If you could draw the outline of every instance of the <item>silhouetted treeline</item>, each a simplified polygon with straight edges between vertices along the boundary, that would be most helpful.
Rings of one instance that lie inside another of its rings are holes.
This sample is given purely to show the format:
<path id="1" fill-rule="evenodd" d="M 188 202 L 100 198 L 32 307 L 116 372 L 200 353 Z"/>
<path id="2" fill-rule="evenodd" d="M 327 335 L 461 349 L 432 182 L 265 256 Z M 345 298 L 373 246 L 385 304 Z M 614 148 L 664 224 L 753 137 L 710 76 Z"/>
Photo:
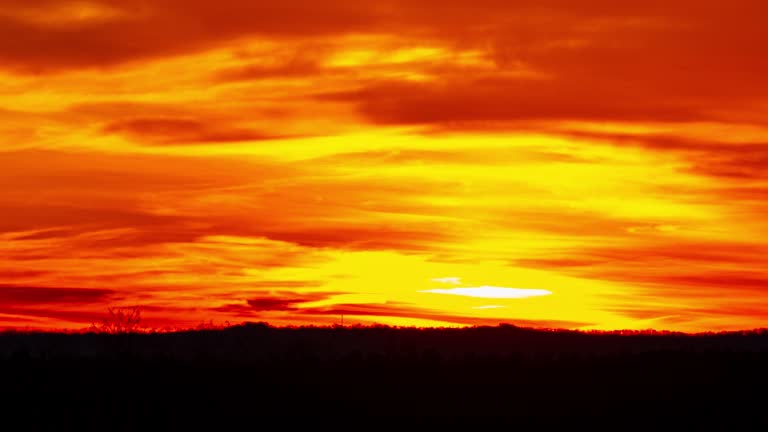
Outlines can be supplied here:
<path id="1" fill-rule="evenodd" d="M 553 358 L 595 356 L 663 351 L 684 352 L 764 352 L 768 351 L 768 332 L 763 330 L 744 332 L 701 334 L 630 332 L 598 332 L 590 333 L 562 330 L 538 330 L 507 325 L 464 328 L 413 328 L 378 326 L 330 327 L 272 327 L 264 323 L 248 323 L 219 330 L 187 331 L 180 332 L 114 335 L 87 333 L 77 334 L 38 332 L 0 332 L 0 358 L 19 356 L 27 358 L 112 358 L 116 356 L 147 359 L 164 358 L 183 360 L 215 359 L 220 361 L 243 362 L 258 360 L 308 358 L 330 360 L 350 357 L 384 356 L 388 358 L 412 358 L 428 354 L 448 360 L 476 356 Z"/>
<path id="2" fill-rule="evenodd" d="M 263 324 L 249 324 L 221 330 L 155 334 L 102 335 L 93 334 L 7 333 L 0 335 L 0 377 L 8 403 L 42 407 L 68 415 L 84 411 L 79 401 L 87 400 L 88 412 L 116 415 L 129 407 L 134 416 L 225 415 L 229 418 L 269 416 L 411 416 L 434 417 L 605 416 L 706 415 L 726 413 L 764 402 L 768 386 L 768 334 L 762 331 L 711 335 L 596 334 L 564 331 L 539 331 L 508 326 L 455 329 L 423 329 L 376 327 L 332 327 L 273 328 Z"/>

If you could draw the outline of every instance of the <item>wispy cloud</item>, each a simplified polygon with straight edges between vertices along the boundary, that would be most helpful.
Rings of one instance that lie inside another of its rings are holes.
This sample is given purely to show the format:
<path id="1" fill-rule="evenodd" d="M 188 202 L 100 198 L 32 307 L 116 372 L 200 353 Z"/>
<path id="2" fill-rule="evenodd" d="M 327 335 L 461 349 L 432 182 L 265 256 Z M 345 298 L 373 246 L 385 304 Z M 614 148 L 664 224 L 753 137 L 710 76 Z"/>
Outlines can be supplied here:
<path id="1" fill-rule="evenodd" d="M 437 277 L 439 278 L 435 278 L 431 279 L 432 281 L 440 283 L 451 284 L 457 285 L 461 284 L 461 278 L 459 277 Z"/>
<path id="2" fill-rule="evenodd" d="M 461 296 L 485 298 L 510 299 L 515 299 L 542 296 L 551 295 L 552 292 L 542 289 L 513 288 L 490 286 L 481 286 L 477 287 L 468 287 L 444 289 L 436 289 L 422 290 L 419 292 L 427 293 L 456 295 Z"/>

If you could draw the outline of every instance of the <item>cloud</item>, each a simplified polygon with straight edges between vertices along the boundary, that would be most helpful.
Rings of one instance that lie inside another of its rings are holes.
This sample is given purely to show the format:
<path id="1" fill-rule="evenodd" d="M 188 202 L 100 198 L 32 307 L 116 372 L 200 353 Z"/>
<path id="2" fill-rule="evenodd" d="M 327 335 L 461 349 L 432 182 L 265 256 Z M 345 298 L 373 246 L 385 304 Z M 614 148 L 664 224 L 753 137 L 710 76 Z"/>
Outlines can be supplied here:
<path id="1" fill-rule="evenodd" d="M 219 312 L 233 313 L 239 316 L 253 316 L 259 312 L 282 311 L 296 311 L 299 313 L 306 308 L 305 304 L 328 300 L 335 295 L 340 294 L 339 292 L 317 292 L 275 291 L 262 296 L 249 298 L 244 303 L 234 303 L 221 306 L 212 309 Z M 311 286 L 305 281 L 263 281 L 263 283 L 251 283 L 251 287 L 286 287 L 297 288 Z"/>
<path id="2" fill-rule="evenodd" d="M 369 7 L 342 0 L 321 5 L 301 0 L 289 0 L 278 5 L 240 0 L 225 0 L 213 3 L 202 0 L 165 0 L 139 4 L 125 0 L 94 0 L 88 3 L 93 8 L 109 9 L 112 13 L 104 19 L 77 19 L 76 14 L 68 18 L 65 12 L 72 11 L 70 0 L 53 0 L 37 5 L 22 4 L 0 15 L 0 60 L 5 66 L 21 71 L 47 72 L 82 67 L 114 65 L 134 60 L 184 54 L 228 43 L 247 36 L 290 38 L 339 34 L 352 31 L 362 31 L 375 19 Z M 31 15 L 41 17 L 34 20 L 27 19 Z"/>
<path id="3" fill-rule="evenodd" d="M 307 228 L 288 231 L 276 230 L 262 231 L 263 235 L 274 240 L 289 242 L 308 247 L 330 247 L 357 250 L 385 250 L 389 249 L 402 250 L 425 251 L 431 249 L 432 245 L 444 241 L 449 237 L 448 233 L 435 232 L 427 227 L 410 229 L 386 226 L 378 227 L 360 227 L 339 225 L 335 226 L 331 226 L 320 228 Z"/>
<path id="4" fill-rule="evenodd" d="M 398 302 L 387 302 L 374 304 L 340 304 L 319 308 L 309 308 L 301 309 L 301 313 L 307 316 L 321 316 L 325 315 L 336 316 L 340 315 L 362 317 L 375 320 L 376 317 L 394 317 L 416 319 L 465 325 L 496 325 L 500 323 L 513 323 L 523 326 L 550 328 L 577 328 L 589 325 L 588 323 L 562 320 L 536 320 L 514 319 L 498 317 L 480 317 L 452 314 Z"/>
<path id="5" fill-rule="evenodd" d="M 143 144 L 171 145 L 188 144 L 206 144 L 214 142 L 224 142 L 261 141 L 285 138 L 287 136 L 272 135 L 245 128 L 239 128 L 223 125 L 208 124 L 199 120 L 179 118 L 135 118 L 137 119 L 122 120 L 111 123 L 104 127 L 105 133 L 116 133 L 128 136 Z"/>
<path id="6" fill-rule="evenodd" d="M 215 311 L 227 313 L 237 317 L 246 317 L 250 319 L 283 319 L 288 316 L 295 321 L 324 322 L 329 317 L 337 318 L 342 315 L 346 317 L 356 317 L 367 322 L 377 322 L 377 318 L 392 318 L 424 320 L 439 323 L 448 323 L 464 325 L 496 325 L 500 323 L 513 323 L 517 325 L 545 328 L 577 328 L 589 325 L 589 323 L 563 320 L 536 320 L 467 316 L 449 313 L 402 302 L 388 301 L 381 303 L 340 303 L 313 307 L 312 302 L 327 300 L 329 296 L 340 293 L 290 293 L 284 292 L 273 296 L 256 298 L 247 301 L 247 304 L 230 304 L 212 309 Z"/>
<path id="7" fill-rule="evenodd" d="M 466 46 L 474 43 L 485 55 L 486 63 L 434 70 L 423 80 L 394 79 L 366 80 L 353 90 L 327 93 L 321 97 L 352 102 L 376 124 L 423 124 L 477 130 L 494 123 L 511 122 L 512 129 L 529 120 L 571 120 L 649 122 L 730 121 L 760 123 L 760 110 L 768 98 L 768 92 L 749 90 L 759 85 L 768 68 L 759 51 L 764 37 L 754 16 L 759 2 L 749 1 L 727 10 L 722 16 L 709 8 L 698 8 L 695 13 L 672 7 L 661 15 L 656 7 L 611 6 L 604 3 L 601 7 L 576 11 L 568 3 L 555 1 L 549 7 L 517 4 L 508 7 L 493 17 L 490 7 L 481 30 L 468 25 L 481 13 L 474 6 L 454 4 L 456 15 L 448 14 L 432 20 L 420 15 L 413 24 L 434 31 L 443 30 L 436 38 L 445 43 L 456 37 Z M 464 31 L 448 32 L 449 22 Z"/>
<path id="8" fill-rule="evenodd" d="M 666 265 L 673 263 L 677 266 L 686 263 L 707 266 L 713 266 L 720 262 L 735 263 L 739 266 L 749 267 L 764 261 L 768 250 L 768 246 L 758 242 L 715 240 L 708 241 L 692 239 L 685 241 L 675 238 L 651 238 L 638 240 L 634 238 L 623 245 L 599 247 L 588 246 L 565 253 L 577 256 L 573 258 L 553 253 L 549 258 L 525 258 L 513 261 L 515 265 L 531 266 L 545 268 L 558 268 L 591 271 L 590 267 L 596 268 L 617 265 L 651 269 L 653 267 Z"/>
<path id="9" fill-rule="evenodd" d="M 762 168 L 768 161 L 768 141 L 739 140 L 734 142 L 726 141 L 728 132 L 724 131 L 719 134 L 714 132 L 712 138 L 697 138 L 667 134 L 644 133 L 644 134 L 599 133 L 579 131 L 569 131 L 562 134 L 567 137 L 590 139 L 594 141 L 610 143 L 618 146 L 635 147 L 661 153 L 677 154 L 686 164 L 685 171 L 693 174 L 735 180 L 764 180 L 767 176 Z"/>
<path id="10" fill-rule="evenodd" d="M 115 293 L 113 290 L 103 289 L 51 287 L 0 285 L 0 304 L 9 306 L 22 305 L 57 304 L 76 304 L 99 303 L 106 301 Z"/>
<path id="11" fill-rule="evenodd" d="M 581 3 L 578 8 L 563 0 L 506 3 L 493 0 L 466 2 L 388 0 L 375 7 L 346 0 L 334 0 L 320 3 L 298 0 L 287 0 L 279 5 L 241 0 L 165 0 L 138 4 L 125 0 L 92 0 L 85 11 L 76 9 L 69 0 L 53 0 L 44 2 L 15 2 L 0 15 L 0 63 L 16 71 L 39 72 L 117 64 L 154 58 L 165 58 L 214 49 L 237 47 L 244 40 L 294 41 L 340 38 L 350 34 L 397 37 L 407 42 L 417 40 L 453 49 L 461 46 L 481 50 L 493 67 L 477 70 L 457 67 L 455 75 L 438 74 L 436 81 L 447 85 L 409 85 L 393 82 L 368 87 L 358 98 L 365 111 L 376 121 L 405 123 L 465 121 L 524 118 L 567 118 L 676 119 L 719 117 L 748 112 L 758 119 L 756 102 L 766 97 L 760 85 L 768 67 L 763 57 L 764 37 L 760 0 L 745 0 L 717 9 L 689 0 L 661 7 L 655 2 L 619 4 L 595 0 Z M 312 64 L 298 62 L 282 68 L 258 65 L 236 67 L 222 75 L 234 79 L 312 73 Z M 534 81 L 498 79 L 522 67 L 548 79 Z"/>
<path id="12" fill-rule="evenodd" d="M 687 121 L 712 119 L 712 115 L 708 114 L 700 105 L 684 100 L 650 98 L 641 100 L 621 93 L 616 89 L 595 87 L 590 83 L 583 82 L 494 78 L 479 78 L 471 75 L 465 78 L 448 77 L 437 82 L 413 83 L 394 81 L 374 84 L 356 91 L 322 95 L 322 99 L 355 102 L 369 119 L 378 124 L 443 124 L 453 126 L 464 124 L 471 128 L 474 123 L 519 121 L 524 120 L 558 120 L 649 121 Z"/>
<path id="13" fill-rule="evenodd" d="M 304 303 L 310 303 L 327 300 L 339 293 L 335 292 L 309 292 L 305 293 L 291 292 L 275 292 L 269 297 L 262 297 L 247 299 L 247 305 L 254 311 L 294 311 L 302 308 Z M 299 287 L 296 285 L 286 284 L 285 287 Z M 269 284 L 264 285 L 269 287 Z"/>
<path id="14" fill-rule="evenodd" d="M 440 283 L 451 284 L 457 285 L 461 284 L 461 278 L 459 277 L 437 277 L 439 278 L 435 278 L 431 279 L 432 281 Z"/>
<path id="15" fill-rule="evenodd" d="M 536 148 L 507 148 L 491 147 L 485 148 L 477 145 L 447 150 L 403 149 L 396 148 L 361 152 L 339 153 L 315 159 L 314 161 L 329 164 L 384 164 L 411 165 L 421 166 L 442 164 L 460 166 L 501 166 L 514 164 L 555 162 L 566 163 L 581 163 L 590 162 L 589 159 L 564 152 L 549 151 Z"/>
<path id="16" fill-rule="evenodd" d="M 0 210 L 8 217 L 0 225 L 0 231 L 19 231 L 31 228 L 41 228 L 65 225 L 84 225 L 102 229 L 121 226 L 154 228 L 158 231 L 164 230 L 170 226 L 180 222 L 179 218 L 165 216 L 134 210 L 109 209 L 107 205 L 94 207 L 46 205 L 29 205 L 21 206 L 0 204 Z M 172 231 L 166 230 L 166 235 L 173 235 Z"/>
<path id="17" fill-rule="evenodd" d="M 419 184 L 397 184 L 333 176 L 332 167 L 292 165 L 266 160 L 236 160 L 231 158 L 133 155 L 118 157 L 95 153 L 74 154 L 46 151 L 23 151 L 3 154 L 0 175 L 0 209 L 7 216 L 0 221 L 0 232 L 25 232 L 19 240 L 31 240 L 36 237 L 73 238 L 79 248 L 86 248 L 192 242 L 210 236 L 260 237 L 310 247 L 325 247 L 358 250 L 428 250 L 435 244 L 446 241 L 452 236 L 449 230 L 435 230 L 438 221 L 413 221 L 404 225 L 399 223 L 398 212 L 388 209 L 388 218 L 364 218 L 366 212 L 384 214 L 375 207 L 361 203 L 374 197 L 380 206 L 397 205 L 404 196 L 417 196 L 422 192 Z M 423 206 L 418 205 L 404 211 L 419 213 Z M 205 203 L 214 199 L 219 203 L 215 210 Z M 135 174 L 141 168 L 141 177 Z M 95 232 L 99 235 L 83 235 Z"/>
<path id="18" fill-rule="evenodd" d="M 542 289 L 512 288 L 489 286 L 480 286 L 478 287 L 467 287 L 444 289 L 432 289 L 419 291 L 419 292 L 441 294 L 455 295 L 472 297 L 487 298 L 497 298 L 512 299 L 551 295 L 552 292 Z"/>
<path id="19" fill-rule="evenodd" d="M 282 311 L 286 311 L 295 310 L 300 301 L 287 299 L 273 298 L 261 298 L 259 299 L 252 299 L 247 301 L 247 303 L 254 311 L 271 311 L 275 310 Z"/>
<path id="20" fill-rule="evenodd" d="M 217 71 L 214 76 L 214 80 L 218 82 L 227 82 L 246 81 L 268 79 L 300 78 L 319 74 L 324 71 L 317 59 L 307 58 L 293 58 L 283 63 L 273 64 L 248 64 Z"/>
<path id="21" fill-rule="evenodd" d="M 258 281 L 249 282 L 249 287 L 268 288 L 306 288 L 322 286 L 324 282 L 317 280 L 262 280 Z"/>
<path id="22" fill-rule="evenodd" d="M 705 329 L 730 329 L 756 326 L 767 314 L 754 312 L 742 306 L 752 304 L 764 295 L 768 281 L 761 269 L 768 266 L 766 245 L 756 240 L 738 242 L 721 240 L 699 241 L 674 237 L 666 238 L 627 239 L 623 246 L 573 248 L 561 256 L 557 254 L 544 258 L 518 260 L 514 265 L 543 269 L 591 281 L 607 281 L 625 288 L 603 296 L 604 308 L 633 320 L 654 320 L 645 327 L 698 330 Z M 709 311 L 705 313 L 696 312 L 700 309 Z"/>
<path id="23" fill-rule="evenodd" d="M 43 276 L 50 274 L 48 271 L 42 270 L 22 269 L 18 269 L 0 268 L 0 279 L 4 280 L 21 279 L 33 278 Z"/>
<path id="24" fill-rule="evenodd" d="M 61 321 L 65 322 L 78 324 L 81 326 L 99 322 L 104 318 L 104 313 L 92 311 L 92 309 L 82 308 L 74 310 L 67 310 L 60 307 L 56 308 L 36 307 L 21 307 L 0 305 L 0 314 L 15 315 L 22 316 L 27 323 L 34 321 L 29 318 L 44 318 L 49 327 L 51 320 Z"/>

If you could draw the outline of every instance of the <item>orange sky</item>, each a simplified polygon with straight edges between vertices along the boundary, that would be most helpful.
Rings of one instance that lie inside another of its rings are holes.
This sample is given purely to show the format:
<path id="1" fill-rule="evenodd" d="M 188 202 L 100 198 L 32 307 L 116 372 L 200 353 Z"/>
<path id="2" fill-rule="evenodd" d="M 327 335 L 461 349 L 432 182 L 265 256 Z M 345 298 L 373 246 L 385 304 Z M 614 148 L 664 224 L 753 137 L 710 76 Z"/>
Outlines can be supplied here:
<path id="1" fill-rule="evenodd" d="M 525 0 L 317 1 L 187 0 L 0 0 L 0 327 L 81 328 L 102 317 L 108 306 L 141 305 L 148 326 L 193 326 L 204 321 L 268 321 L 274 324 L 338 323 L 380 323 L 398 325 L 468 325 L 507 322 L 538 327 L 660 329 L 695 331 L 763 327 L 768 313 L 768 126 L 767 6 L 760 0 L 703 1 Z"/>

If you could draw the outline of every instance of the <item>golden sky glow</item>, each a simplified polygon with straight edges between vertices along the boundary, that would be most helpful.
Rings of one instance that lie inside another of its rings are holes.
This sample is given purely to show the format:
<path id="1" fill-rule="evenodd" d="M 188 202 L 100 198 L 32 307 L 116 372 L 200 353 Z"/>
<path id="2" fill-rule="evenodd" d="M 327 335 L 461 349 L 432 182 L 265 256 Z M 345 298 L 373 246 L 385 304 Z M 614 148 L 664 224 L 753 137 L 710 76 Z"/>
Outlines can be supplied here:
<path id="1" fill-rule="evenodd" d="M 386 1 L 107 0 L 0 0 L 0 326 L 79 328 L 99 319 L 109 305 L 141 305 L 150 326 L 190 326 L 205 321 L 268 321 L 274 324 L 327 324 L 339 322 L 408 325 L 468 325 L 507 322 L 538 327 L 664 329 L 695 331 L 762 327 L 768 314 L 768 173 L 768 102 L 765 9 L 762 1 L 701 2 L 529 1 Z"/>

